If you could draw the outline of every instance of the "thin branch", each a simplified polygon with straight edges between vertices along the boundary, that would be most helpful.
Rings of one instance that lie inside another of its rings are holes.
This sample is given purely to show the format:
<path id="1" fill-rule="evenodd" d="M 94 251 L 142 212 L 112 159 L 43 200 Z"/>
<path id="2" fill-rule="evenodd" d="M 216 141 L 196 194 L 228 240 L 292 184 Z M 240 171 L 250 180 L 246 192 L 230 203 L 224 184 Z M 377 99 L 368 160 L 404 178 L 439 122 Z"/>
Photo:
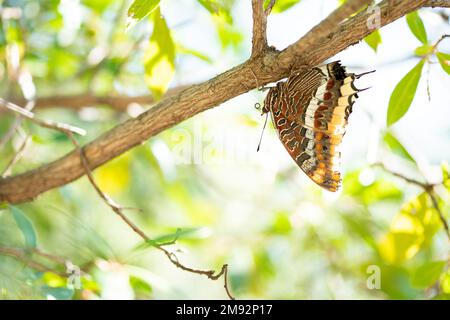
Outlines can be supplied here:
<path id="1" fill-rule="evenodd" d="M 442 35 L 438 41 L 434 44 L 433 48 L 436 49 L 439 45 L 441 42 L 442 41 L 447 38 L 450 38 L 450 35 L 449 34 L 445 34 L 443 35 Z"/>
<path id="2" fill-rule="evenodd" d="M 0 150 L 11 140 L 14 135 L 21 124 L 21 123 L 23 119 L 20 117 L 16 117 L 15 121 L 13 123 L 5 134 L 0 140 Z M 30 111 L 34 108 L 35 104 L 34 100 L 30 101 L 27 101 L 25 107 L 23 108 L 29 111 Z M 0 109 L 0 116 L 2 112 L 8 112 L 4 109 Z"/>
<path id="3" fill-rule="evenodd" d="M 30 135 L 27 135 L 23 140 L 17 151 L 15 153 L 13 157 L 7 165 L 0 175 L 3 178 L 10 174 L 10 172 L 12 168 L 19 160 L 22 156 L 28 144 L 31 139 Z"/>
<path id="4" fill-rule="evenodd" d="M 38 118 L 30 111 L 15 104 L 0 98 L 0 106 L 6 109 L 11 112 L 16 114 L 21 117 L 26 118 L 40 126 L 47 128 L 56 130 L 65 133 L 70 132 L 75 133 L 81 135 L 86 135 L 86 130 L 70 125 L 62 123 L 46 120 Z"/>
<path id="5" fill-rule="evenodd" d="M 40 272 L 51 272 L 63 277 L 67 277 L 67 274 L 60 272 L 48 267 L 41 263 L 36 261 L 32 260 L 29 253 L 22 249 L 9 247 L 0 247 L 0 255 L 8 256 L 16 259 L 17 260 L 23 262 L 27 266 Z M 35 251 L 34 249 L 30 252 L 32 253 L 39 252 L 41 256 L 43 253 L 40 251 Z"/>
<path id="6" fill-rule="evenodd" d="M 59 107 L 77 110 L 81 109 L 85 107 L 90 107 L 102 105 L 108 106 L 115 110 L 123 112 L 126 111 L 130 104 L 150 105 L 154 104 L 156 101 L 152 95 L 130 96 L 116 95 L 102 96 L 85 93 L 74 95 L 51 96 L 45 97 L 37 97 L 35 109 L 42 109 L 46 108 Z M 169 97 L 174 95 L 189 87 L 186 85 L 182 85 L 170 89 L 165 93 L 164 97 Z M 22 106 L 25 102 L 24 100 L 17 99 L 13 102 Z"/>
<path id="7" fill-rule="evenodd" d="M 443 184 L 435 184 L 423 182 L 407 177 L 401 173 L 395 172 L 389 169 L 382 163 L 376 163 L 373 165 L 381 168 L 385 171 L 407 182 L 408 183 L 413 184 L 423 189 L 427 193 L 431 200 L 434 207 L 438 214 L 442 224 L 445 232 L 450 241 L 450 229 L 443 212 L 441 210 L 435 194 L 434 187 Z"/>
<path id="8" fill-rule="evenodd" d="M 424 182 L 419 181 L 408 177 L 400 173 L 391 170 L 386 167 L 383 163 L 378 162 L 373 164 L 373 166 L 376 166 L 381 168 L 385 171 L 411 184 L 413 184 L 425 190 L 426 191 L 432 189 L 439 184 L 432 184 Z"/>
<path id="9" fill-rule="evenodd" d="M 276 0 L 270 0 L 269 4 L 268 4 L 267 8 L 265 8 L 264 12 L 267 18 L 268 15 L 269 17 L 269 15 L 271 12 L 275 4 Z"/>
<path id="10" fill-rule="evenodd" d="M 450 229 L 447 221 L 440 207 L 435 194 L 434 191 L 434 190 L 427 191 L 427 192 L 431 200 L 436 211 L 437 211 L 444 228 L 445 231 L 450 241 Z"/>
<path id="11" fill-rule="evenodd" d="M 66 132 L 66 133 L 74 145 L 79 155 L 87 176 L 91 184 L 102 199 L 127 225 L 147 243 L 154 243 L 153 246 L 163 252 L 175 266 L 185 271 L 206 276 L 210 279 L 217 280 L 223 275 L 224 277 L 224 285 L 226 292 L 230 299 L 234 300 L 234 298 L 231 294 L 228 287 L 228 279 L 227 275 L 228 265 L 223 265 L 221 270 L 218 274 L 213 270 L 205 270 L 188 267 L 181 263 L 179 261 L 176 255 L 163 247 L 175 242 L 175 240 L 170 243 L 157 244 L 149 237 L 135 224 L 129 219 L 123 211 L 124 208 L 115 203 L 107 194 L 103 192 L 95 181 L 91 170 L 81 147 L 71 132 Z"/>
<path id="12" fill-rule="evenodd" d="M 260 86 L 272 82 L 277 81 L 289 75 L 293 67 L 317 65 L 353 44 L 361 40 L 371 32 L 367 26 L 367 21 L 373 13 L 365 10 L 338 25 L 337 31 L 327 36 L 326 41 L 322 40 L 313 41 L 314 45 L 308 46 L 295 44 L 280 52 L 273 50 L 266 50 L 262 55 L 249 60 L 203 83 L 191 86 L 175 95 L 162 100 L 152 108 L 139 116 L 117 126 L 83 147 L 83 152 L 92 170 L 157 134 L 203 111 L 207 110 L 256 87 L 254 73 Z M 39 168 L 18 175 L 0 179 L 0 202 L 17 203 L 31 200 L 45 191 L 67 184 L 86 173 L 76 150 L 59 159 Z M 397 1 L 385 0 L 379 3 L 381 22 L 380 28 L 423 6 L 428 1 L 420 0 L 403 0 L 400 5 Z M 296 44 L 303 41 L 299 40 Z"/>

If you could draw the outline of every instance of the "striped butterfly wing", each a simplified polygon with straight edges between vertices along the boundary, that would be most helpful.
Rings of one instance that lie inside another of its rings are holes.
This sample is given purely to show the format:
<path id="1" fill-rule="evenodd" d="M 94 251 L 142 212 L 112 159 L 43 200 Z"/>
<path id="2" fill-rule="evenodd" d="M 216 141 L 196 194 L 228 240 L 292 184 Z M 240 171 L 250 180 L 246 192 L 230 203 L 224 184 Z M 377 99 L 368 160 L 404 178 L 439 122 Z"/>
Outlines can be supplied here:
<path id="1" fill-rule="evenodd" d="M 271 111 L 272 119 L 281 141 L 290 155 L 301 169 L 317 184 L 330 191 L 336 191 L 341 183 L 339 146 L 342 140 L 350 113 L 358 91 L 353 84 L 356 75 L 346 73 L 344 68 L 337 61 L 321 67 L 314 68 L 306 72 L 292 75 L 286 82 L 280 83 L 269 91 L 265 101 L 263 112 Z"/>

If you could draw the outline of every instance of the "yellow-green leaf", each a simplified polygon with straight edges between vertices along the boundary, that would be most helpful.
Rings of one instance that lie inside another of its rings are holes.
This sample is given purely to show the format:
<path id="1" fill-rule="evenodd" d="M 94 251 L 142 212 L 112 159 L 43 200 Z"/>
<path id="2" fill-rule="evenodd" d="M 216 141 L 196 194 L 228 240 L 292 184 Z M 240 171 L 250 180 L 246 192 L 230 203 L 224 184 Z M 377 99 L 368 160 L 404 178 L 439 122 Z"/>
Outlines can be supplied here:
<path id="1" fill-rule="evenodd" d="M 160 0 L 135 0 L 131 5 L 129 8 L 128 12 L 127 25 L 127 29 L 128 29 L 133 26 L 138 22 L 154 11 L 156 9 L 157 9 L 160 3 Z"/>
<path id="2" fill-rule="evenodd" d="M 445 53 L 441 52 L 437 52 L 436 55 L 443 70 L 450 75 L 450 54 Z"/>
<path id="3" fill-rule="evenodd" d="M 236 49 L 243 40 L 243 36 L 239 29 L 232 25 L 228 23 L 220 16 L 215 16 L 214 19 L 220 42 L 221 42 L 222 48 L 235 47 Z"/>
<path id="4" fill-rule="evenodd" d="M 449 165 L 447 162 L 443 162 L 441 166 L 443 179 L 443 184 L 450 193 L 450 170 Z"/>
<path id="5" fill-rule="evenodd" d="M 423 45 L 416 48 L 414 53 L 416 54 L 414 55 L 420 56 L 420 57 L 429 55 L 433 52 L 434 48 L 434 46 L 428 45 Z"/>
<path id="6" fill-rule="evenodd" d="M 438 281 L 440 277 L 444 267 L 446 265 L 446 261 L 431 261 L 433 262 L 428 262 L 421 266 L 415 270 L 412 276 L 412 285 L 417 288 L 425 289 L 431 286 Z"/>
<path id="7" fill-rule="evenodd" d="M 155 98 L 158 99 L 165 93 L 173 77 L 175 69 L 175 54 L 176 56 L 175 46 L 169 29 L 164 18 L 160 13 L 159 8 L 154 14 L 153 18 L 154 24 L 154 29 L 147 49 L 144 56 L 145 78 L 147 84 Z"/>
<path id="8" fill-rule="evenodd" d="M 381 43 L 382 42 L 381 35 L 378 29 L 376 30 L 364 38 L 364 40 L 376 53 L 378 47 Z"/>
<path id="9" fill-rule="evenodd" d="M 391 95 L 388 108 L 387 119 L 387 125 L 389 126 L 393 124 L 403 117 L 408 110 L 414 98 L 421 75 L 425 60 L 421 60 L 417 65 L 404 76 L 396 86 Z"/>
<path id="10" fill-rule="evenodd" d="M 450 270 L 446 270 L 448 271 L 442 276 L 441 282 L 441 286 L 442 292 L 446 294 L 450 294 Z"/>
<path id="11" fill-rule="evenodd" d="M 424 192 L 415 198 L 403 205 L 399 213 L 396 215 L 391 223 L 389 232 L 383 236 L 379 244 L 379 251 L 382 258 L 388 262 L 398 264 L 413 257 L 424 247 L 428 245 L 435 234 L 441 227 L 439 216 L 432 205 L 427 193 Z"/>
<path id="12" fill-rule="evenodd" d="M 225 0 L 197 0 L 202 6 L 212 14 L 215 15 L 223 17 L 226 22 L 232 24 L 233 20 L 231 13 L 231 8 L 230 3 Z"/>
<path id="13" fill-rule="evenodd" d="M 415 12 L 409 13 L 406 17 L 407 23 L 411 31 L 418 40 L 424 44 L 428 44 L 427 34 L 422 20 L 419 15 L 417 11 L 413 11 Z"/>

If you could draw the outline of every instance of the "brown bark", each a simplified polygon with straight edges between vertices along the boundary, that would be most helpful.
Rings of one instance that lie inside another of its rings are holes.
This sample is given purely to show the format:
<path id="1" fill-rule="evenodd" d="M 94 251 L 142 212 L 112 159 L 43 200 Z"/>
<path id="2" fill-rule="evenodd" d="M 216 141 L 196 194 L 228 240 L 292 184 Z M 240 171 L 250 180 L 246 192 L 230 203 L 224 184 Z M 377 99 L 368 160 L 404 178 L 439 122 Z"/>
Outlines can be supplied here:
<path id="1" fill-rule="evenodd" d="M 89 163 L 90 168 L 94 169 L 164 130 L 173 126 L 186 119 L 257 87 L 286 77 L 293 68 L 308 67 L 319 64 L 348 47 L 357 43 L 371 32 L 367 27 L 366 22 L 370 14 L 365 10 L 341 23 L 341 16 L 326 20 L 314 28 L 324 30 L 321 26 L 324 22 L 329 28 L 329 33 L 322 31 L 317 36 L 313 33 L 308 36 L 306 44 L 303 38 L 282 51 L 277 51 L 266 46 L 262 53 L 204 83 L 191 86 L 176 95 L 164 99 L 146 112 L 117 126 L 84 146 L 83 151 Z M 45 191 L 67 184 L 85 174 L 78 152 L 73 151 L 63 157 L 36 169 L 0 180 L 0 202 L 19 203 L 31 200 Z M 439 2 L 448 7 L 450 1 L 410 0 L 386 0 L 380 3 L 382 27 L 421 7 L 435 5 Z M 353 5 L 358 3 L 361 8 L 367 1 L 359 1 L 349 1 Z"/>

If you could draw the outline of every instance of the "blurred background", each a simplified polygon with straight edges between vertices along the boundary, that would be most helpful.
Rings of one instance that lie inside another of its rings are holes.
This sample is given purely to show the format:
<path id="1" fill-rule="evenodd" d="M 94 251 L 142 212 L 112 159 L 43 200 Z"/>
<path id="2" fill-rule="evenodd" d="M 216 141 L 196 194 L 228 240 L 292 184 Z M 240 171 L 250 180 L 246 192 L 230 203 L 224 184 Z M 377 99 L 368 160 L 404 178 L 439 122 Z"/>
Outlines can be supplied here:
<path id="1" fill-rule="evenodd" d="M 329 193 L 314 184 L 294 163 L 280 142 L 271 124 L 266 127 L 260 152 L 255 152 L 264 121 L 254 104 L 263 102 L 265 92 L 251 91 L 165 131 L 94 171 L 97 184 L 123 207 L 140 208 L 125 213 L 152 238 L 164 242 L 177 237 L 177 243 L 170 247 L 184 264 L 195 268 L 220 270 L 223 263 L 228 263 L 231 290 L 238 299 L 447 299 L 450 295 L 449 242 L 435 207 L 423 189 L 391 173 L 395 172 L 412 179 L 438 184 L 435 191 L 441 213 L 448 219 L 450 182 L 446 164 L 450 159 L 449 72 L 429 48 L 450 30 L 448 9 L 428 9 L 418 12 L 427 32 L 427 43 L 421 42 L 403 17 L 336 56 L 352 72 L 377 71 L 359 80 L 358 87 L 372 87 L 361 94 L 354 108 L 343 143 L 343 188 L 337 193 Z M 88 130 L 79 143 L 87 143 L 107 130 L 151 107 L 144 103 L 113 104 L 75 101 L 76 97 L 118 96 L 137 97 L 152 95 L 158 99 L 165 91 L 205 81 L 248 59 L 251 48 L 251 1 L 164 0 L 152 14 L 137 22 L 126 16 L 132 1 L 118 0 L 1 0 L 0 49 L 0 97 L 24 105 L 37 98 L 34 112 L 41 118 L 69 123 Z M 222 280 L 216 281 L 175 268 L 163 253 L 142 241 L 96 194 L 86 177 L 42 195 L 32 202 L 14 206 L 0 205 L 0 299 L 226 299 Z M 18 119 L 0 110 L 0 172 L 5 176 L 18 174 L 57 159 L 74 148 L 65 135 Z M 268 42 L 279 50 L 291 44 L 344 1 L 278 0 L 268 20 Z M 425 62 L 413 103 L 403 118 L 387 129 L 386 116 L 391 95 L 398 82 L 423 58 Z M 65 261 L 70 261 L 70 268 L 82 271 L 78 286 L 67 286 Z M 450 53 L 450 39 L 438 44 L 439 52 Z M 163 52 L 164 60 L 154 61 L 155 50 Z M 20 158 L 11 169 L 8 165 L 20 150 Z M 374 164 L 382 162 L 387 170 Z"/>

